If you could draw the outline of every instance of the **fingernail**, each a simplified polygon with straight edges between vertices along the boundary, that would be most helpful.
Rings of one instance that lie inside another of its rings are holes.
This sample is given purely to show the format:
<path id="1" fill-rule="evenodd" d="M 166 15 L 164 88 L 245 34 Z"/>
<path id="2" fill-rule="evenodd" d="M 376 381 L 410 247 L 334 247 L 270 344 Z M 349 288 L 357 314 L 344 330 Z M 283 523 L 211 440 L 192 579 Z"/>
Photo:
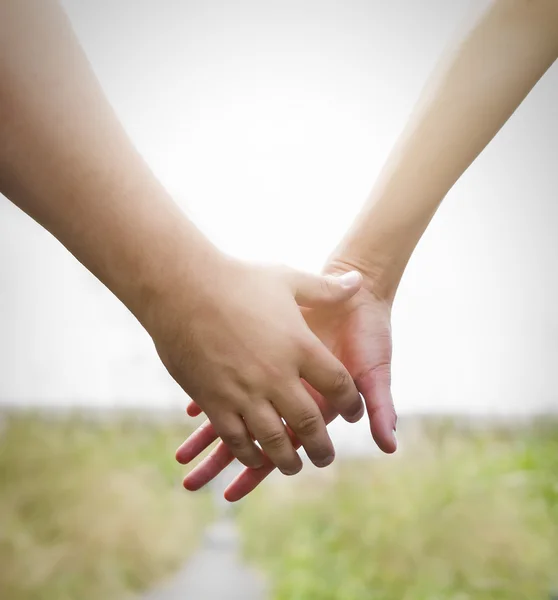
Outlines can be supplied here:
<path id="1" fill-rule="evenodd" d="M 323 468 L 329 466 L 334 460 L 334 455 L 329 455 L 329 456 L 323 459 L 317 460 L 314 462 L 315 466 L 319 468 Z"/>
<path id="2" fill-rule="evenodd" d="M 282 469 L 281 472 L 286 476 L 293 476 L 297 474 L 298 474 L 299 470 L 287 469 Z"/>
<path id="3" fill-rule="evenodd" d="M 362 275 L 357 271 L 351 271 L 349 272 L 337 277 L 337 281 L 345 288 L 351 288 L 361 283 Z"/>
<path id="4" fill-rule="evenodd" d="M 392 432 L 392 435 L 395 446 L 397 449 L 398 441 L 397 443 L 397 438 L 395 428 Z"/>

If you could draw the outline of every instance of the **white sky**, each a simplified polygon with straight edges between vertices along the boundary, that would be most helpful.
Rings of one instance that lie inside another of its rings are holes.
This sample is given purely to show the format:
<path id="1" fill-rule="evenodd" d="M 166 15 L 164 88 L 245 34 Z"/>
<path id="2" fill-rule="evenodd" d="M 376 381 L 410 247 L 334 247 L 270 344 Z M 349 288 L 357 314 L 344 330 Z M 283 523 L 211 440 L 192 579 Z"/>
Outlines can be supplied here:
<path id="1" fill-rule="evenodd" d="M 65 6 L 109 98 L 141 152 L 178 201 L 222 249 L 241 257 L 282 262 L 317 271 L 360 207 L 435 62 L 471 4 L 465 0 L 393 1 L 185 1 L 65 0 Z M 558 288 L 556 284 L 558 157 L 558 70 L 555 65 L 514 117 L 449 195 L 409 264 L 394 310 L 394 393 L 399 411 L 440 410 L 511 412 L 543 408 L 557 402 L 554 376 L 558 362 Z M 44 231 L 4 200 L 0 198 L 0 353 L 4 370 L 0 383 L 0 398 L 15 402 L 183 403 L 185 399 L 160 366 L 149 339 L 123 307 Z"/>

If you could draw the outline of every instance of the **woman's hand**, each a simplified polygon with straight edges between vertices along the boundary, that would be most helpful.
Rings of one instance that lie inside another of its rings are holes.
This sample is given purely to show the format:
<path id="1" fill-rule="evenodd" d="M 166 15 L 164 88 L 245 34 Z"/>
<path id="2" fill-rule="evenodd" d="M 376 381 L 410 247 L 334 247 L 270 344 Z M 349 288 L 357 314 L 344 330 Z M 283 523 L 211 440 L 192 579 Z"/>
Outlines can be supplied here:
<path id="1" fill-rule="evenodd" d="M 374 279 L 365 275 L 363 287 L 349 300 L 341 305 L 302 310 L 302 314 L 313 332 L 335 355 L 346 367 L 365 401 L 370 421 L 370 428 L 375 441 L 384 452 L 391 453 L 396 450 L 395 432 L 396 416 L 390 391 L 391 375 L 391 329 L 390 324 L 391 302 L 377 296 L 374 291 Z M 207 483 L 226 467 L 235 457 L 222 442 L 185 478 L 184 485 L 188 490 L 198 489 Z M 231 501 L 239 500 L 254 489 L 275 467 L 266 456 L 263 467 L 246 469 L 226 490 L 226 498 Z M 177 460 L 184 464 L 190 461 L 218 437 L 218 433 L 210 422 L 206 422 L 177 450 Z M 310 389 L 312 382 L 308 381 L 306 387 L 316 401 L 326 422 L 331 422 L 338 414 L 336 408 L 318 391 Z M 326 267 L 326 273 L 339 275 L 352 268 L 339 260 Z M 194 403 L 187 410 L 193 416 L 202 412 Z M 295 445 L 300 445 L 295 432 L 290 430 L 290 435 Z"/>
<path id="2" fill-rule="evenodd" d="M 225 258 L 210 269 L 196 289 L 176 281 L 173 289 L 158 298 L 147 321 L 159 355 L 171 375 L 207 415 L 212 424 L 212 431 L 222 439 L 228 452 L 247 466 L 255 468 L 267 464 L 275 464 L 284 474 L 293 475 L 301 469 L 302 463 L 287 432 L 283 419 L 300 441 L 316 466 L 325 467 L 334 460 L 334 449 L 319 408 L 301 382 L 303 378 L 350 422 L 360 419 L 364 412 L 360 396 L 348 371 L 307 326 L 299 307 L 327 307 L 344 302 L 358 291 L 363 279 L 356 271 L 341 277 L 310 275 L 283 268 L 253 266 Z M 254 440 L 258 441 L 267 457 L 267 463 Z"/>

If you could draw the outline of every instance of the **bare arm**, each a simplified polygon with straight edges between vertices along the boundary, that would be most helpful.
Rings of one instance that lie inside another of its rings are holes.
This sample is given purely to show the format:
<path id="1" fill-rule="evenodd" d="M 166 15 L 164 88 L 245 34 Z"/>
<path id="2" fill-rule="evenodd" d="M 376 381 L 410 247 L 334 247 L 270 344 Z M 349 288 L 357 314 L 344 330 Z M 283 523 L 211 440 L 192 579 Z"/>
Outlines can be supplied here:
<path id="1" fill-rule="evenodd" d="M 321 413 L 300 382 L 301 376 L 326 395 L 350 421 L 359 418 L 363 411 L 358 392 L 345 368 L 308 329 L 297 305 L 332 304 L 354 295 L 362 281 L 357 273 L 343 281 L 284 270 L 249 266 L 222 255 L 181 212 L 145 164 L 125 134 L 103 94 L 62 10 L 54 0 L 0 0 L 0 191 L 50 231 L 130 309 L 151 335 L 161 358 L 172 376 L 204 409 L 217 430 L 243 464 L 258 466 L 263 457 L 249 434 L 247 426 L 277 466 L 289 474 L 302 468 L 280 416 L 297 432 L 313 461 L 322 467 L 332 461 L 334 453 Z"/>
<path id="2" fill-rule="evenodd" d="M 554 0 L 494 0 L 431 76 L 412 115 L 388 160 L 361 213 L 333 257 L 333 264 L 357 266 L 363 272 L 376 293 L 389 301 L 393 300 L 401 277 L 412 252 L 446 194 L 503 125 L 558 56 L 558 2 Z"/>
<path id="3" fill-rule="evenodd" d="M 389 438 L 396 421 L 391 395 L 391 305 L 401 277 L 411 254 L 442 200 L 457 180 L 494 136 L 558 56 L 558 0 L 494 0 L 431 76 L 413 113 L 371 193 L 370 197 L 348 234 L 333 254 L 325 270 L 330 273 L 342 273 L 355 267 L 364 274 L 364 286 L 341 311 L 326 312 L 310 311 L 307 317 L 322 329 L 346 364 L 366 402 L 372 434 L 383 450 L 393 452 L 396 446 Z M 227 448 L 221 443 L 184 481 L 189 490 L 201 488 L 234 458 Z M 228 488 L 225 497 L 234 502 L 249 493 L 275 468 L 268 461 L 261 469 L 246 469 Z M 178 449 L 177 458 L 183 462 L 189 461 L 214 440 L 217 434 L 209 428 L 201 428 Z M 329 422 L 337 415 L 325 406 L 324 413 Z"/>
<path id="4" fill-rule="evenodd" d="M 43 1 L 2 1 L 0 25 L 0 188 L 3 193 L 51 232 L 88 268 L 106 284 L 139 318 L 143 319 L 143 305 L 162 288 L 176 266 L 175 253 L 180 246 L 181 275 L 193 284 L 199 270 L 191 267 L 195 261 L 217 259 L 218 252 L 181 213 L 149 170 L 128 139 L 105 98 L 78 44 L 63 12 L 50 0 Z"/>

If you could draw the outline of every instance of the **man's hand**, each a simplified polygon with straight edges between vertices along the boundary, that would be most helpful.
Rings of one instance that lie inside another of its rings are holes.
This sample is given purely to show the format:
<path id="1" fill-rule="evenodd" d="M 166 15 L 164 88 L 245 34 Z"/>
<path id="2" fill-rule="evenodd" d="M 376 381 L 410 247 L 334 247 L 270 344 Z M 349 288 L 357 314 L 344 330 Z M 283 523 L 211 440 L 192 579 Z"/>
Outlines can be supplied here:
<path id="1" fill-rule="evenodd" d="M 364 398 L 369 415 L 371 432 L 380 449 L 387 453 L 396 451 L 396 441 L 394 435 L 396 420 L 390 389 L 391 351 L 391 329 L 390 325 L 391 303 L 377 296 L 374 291 L 374 280 L 365 276 L 363 286 L 352 298 L 342 305 L 312 309 L 303 309 L 303 315 L 311 329 L 345 366 L 354 380 L 357 388 Z M 222 442 L 184 480 L 185 488 L 195 490 L 205 485 L 227 466 L 235 457 Z M 229 501 L 239 500 L 253 490 L 274 468 L 272 462 L 265 456 L 263 467 L 246 469 L 226 490 L 225 495 Z M 177 460 L 185 465 L 215 440 L 219 436 L 212 424 L 206 421 L 177 451 Z M 337 410 L 320 394 L 306 385 L 322 412 L 327 424 L 337 417 Z M 326 268 L 326 273 L 338 275 L 351 270 L 351 266 L 337 260 Z M 194 416 L 202 411 L 193 402 L 188 408 L 189 415 Z M 290 431 L 290 436 L 296 446 L 301 445 L 294 432 Z"/>
<path id="2" fill-rule="evenodd" d="M 172 376 L 201 406 L 232 451 L 246 465 L 259 466 L 263 459 L 248 430 L 274 463 L 285 473 L 297 473 L 302 464 L 287 434 L 282 418 L 296 433 L 315 465 L 324 466 L 332 461 L 335 453 L 319 410 L 300 382 L 303 377 L 333 404 L 347 420 L 356 421 L 365 412 L 357 390 L 346 369 L 308 328 L 297 305 L 313 306 L 346 301 L 359 289 L 362 279 L 357 272 L 345 280 L 304 275 L 293 271 L 250 267 L 224 257 L 179 209 L 136 151 L 104 95 L 60 5 L 54 0 L 0 0 L 0 191 L 44 226 L 123 302 L 152 336 L 159 355 Z"/>
<path id="3" fill-rule="evenodd" d="M 360 396 L 348 371 L 308 327 L 298 306 L 332 306 L 349 299 L 361 286 L 362 278 L 357 272 L 347 273 L 345 277 L 319 276 L 300 273 L 289 269 L 246 265 L 236 260 L 224 259 L 221 264 L 211 266 L 211 276 L 201 282 L 195 291 L 176 280 L 173 293 L 159 297 L 147 322 L 159 355 L 172 376 L 208 416 L 214 431 L 228 447 L 228 452 L 250 468 L 264 465 L 264 456 L 253 440 L 258 441 L 270 461 L 286 475 L 296 474 L 303 466 L 289 436 L 282 419 L 296 435 L 314 464 L 323 468 L 334 460 L 334 450 L 319 408 L 302 384 L 301 377 L 322 394 L 350 423 L 360 419 L 365 412 Z"/>

